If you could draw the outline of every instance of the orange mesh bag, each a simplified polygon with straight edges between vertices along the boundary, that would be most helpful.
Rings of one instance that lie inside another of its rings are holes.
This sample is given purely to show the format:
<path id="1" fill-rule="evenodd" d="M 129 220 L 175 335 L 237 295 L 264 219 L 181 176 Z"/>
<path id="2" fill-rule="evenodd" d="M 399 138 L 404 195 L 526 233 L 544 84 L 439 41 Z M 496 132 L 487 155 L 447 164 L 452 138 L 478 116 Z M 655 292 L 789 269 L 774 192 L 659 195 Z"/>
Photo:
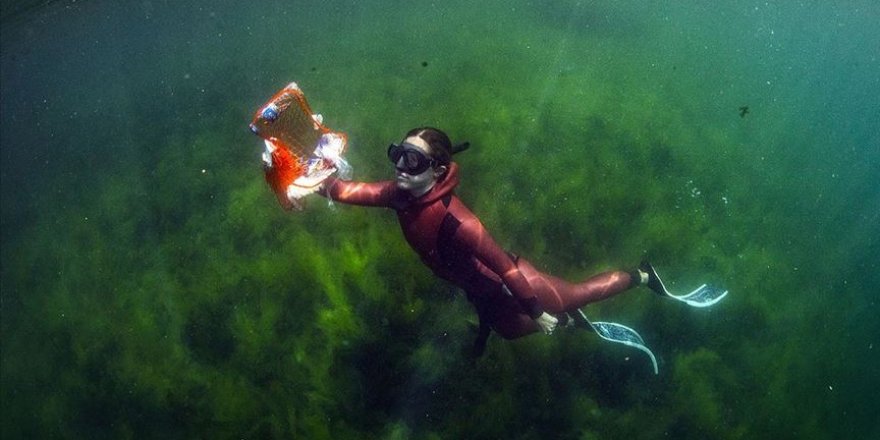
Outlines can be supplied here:
<path id="1" fill-rule="evenodd" d="M 303 93 L 296 83 L 290 83 L 275 95 L 255 113 L 250 127 L 253 132 L 264 139 L 265 147 L 263 158 L 265 178 L 284 209 L 303 209 L 302 198 L 318 190 L 322 182 L 333 174 L 338 173 L 343 178 L 349 178 L 351 168 L 342 157 L 346 148 L 347 138 L 344 133 L 335 132 L 323 125 L 322 116 L 312 112 Z"/>

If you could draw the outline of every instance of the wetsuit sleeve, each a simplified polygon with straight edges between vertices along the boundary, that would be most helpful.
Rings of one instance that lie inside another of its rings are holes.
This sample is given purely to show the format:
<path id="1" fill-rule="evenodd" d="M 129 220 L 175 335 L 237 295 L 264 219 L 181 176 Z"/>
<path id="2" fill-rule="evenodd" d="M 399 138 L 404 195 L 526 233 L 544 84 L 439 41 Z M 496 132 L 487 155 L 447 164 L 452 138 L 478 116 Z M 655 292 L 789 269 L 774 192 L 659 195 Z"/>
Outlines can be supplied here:
<path id="1" fill-rule="evenodd" d="M 475 219 L 470 219 L 463 222 L 456 232 L 454 239 L 458 245 L 470 249 L 475 257 L 487 267 L 499 276 L 507 287 L 532 319 L 536 318 L 544 312 L 540 305 L 528 282 L 516 265 L 514 261 L 494 240 L 479 220 Z"/>
<path id="2" fill-rule="evenodd" d="M 376 206 L 385 207 L 390 206 L 395 190 L 395 186 L 394 182 L 390 181 L 370 183 L 346 181 L 330 177 L 326 180 L 318 192 L 319 194 L 332 200 L 348 204 L 367 206 Z"/>

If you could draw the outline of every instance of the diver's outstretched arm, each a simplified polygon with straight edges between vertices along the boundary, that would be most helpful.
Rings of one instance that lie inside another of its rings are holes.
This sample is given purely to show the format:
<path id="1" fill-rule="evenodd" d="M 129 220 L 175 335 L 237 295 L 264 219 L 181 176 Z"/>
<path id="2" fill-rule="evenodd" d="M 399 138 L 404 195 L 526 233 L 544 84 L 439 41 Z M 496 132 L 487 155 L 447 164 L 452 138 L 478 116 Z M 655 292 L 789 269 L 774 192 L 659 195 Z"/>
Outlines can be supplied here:
<path id="1" fill-rule="evenodd" d="M 386 207 L 390 205 L 395 192 L 395 183 L 392 181 L 386 181 L 369 183 L 348 181 L 332 177 L 330 177 L 323 183 L 318 191 L 319 194 L 332 200 L 347 204 L 366 206 Z"/>

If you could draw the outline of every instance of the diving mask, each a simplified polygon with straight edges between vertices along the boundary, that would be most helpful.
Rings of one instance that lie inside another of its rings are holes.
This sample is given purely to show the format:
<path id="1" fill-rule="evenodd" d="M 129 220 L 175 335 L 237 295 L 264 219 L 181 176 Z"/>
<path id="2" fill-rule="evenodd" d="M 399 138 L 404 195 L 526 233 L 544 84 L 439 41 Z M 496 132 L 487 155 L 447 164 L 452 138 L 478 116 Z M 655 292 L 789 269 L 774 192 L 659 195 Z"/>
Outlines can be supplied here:
<path id="1" fill-rule="evenodd" d="M 424 153 L 421 149 L 410 143 L 403 142 L 399 144 L 391 144 L 388 149 L 387 154 L 389 159 L 399 171 L 414 175 L 421 174 L 436 164 L 435 160 Z"/>

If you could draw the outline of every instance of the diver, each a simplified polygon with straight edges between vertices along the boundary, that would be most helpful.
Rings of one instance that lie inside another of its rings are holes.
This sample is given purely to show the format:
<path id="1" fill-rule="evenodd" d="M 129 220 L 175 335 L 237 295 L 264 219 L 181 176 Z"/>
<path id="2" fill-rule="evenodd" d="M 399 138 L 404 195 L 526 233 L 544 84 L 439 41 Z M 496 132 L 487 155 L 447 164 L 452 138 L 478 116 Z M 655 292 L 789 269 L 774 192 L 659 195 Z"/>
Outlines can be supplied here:
<path id="1" fill-rule="evenodd" d="M 514 339 L 541 331 L 550 335 L 561 321 L 591 329 L 605 339 L 639 348 L 650 355 L 656 372 L 656 359 L 635 331 L 618 323 L 591 323 L 579 309 L 587 304 L 605 299 L 637 286 L 645 286 L 660 295 L 680 300 L 697 307 L 714 304 L 728 292 L 703 286 L 688 295 L 676 296 L 669 293 L 651 265 L 645 262 L 631 271 L 616 270 L 598 274 L 580 283 L 570 283 L 535 269 L 526 259 L 506 251 L 499 246 L 477 218 L 454 193 L 459 182 L 458 165 L 452 161 L 452 154 L 468 145 L 453 147 L 448 136 L 436 128 L 422 127 L 409 131 L 401 143 L 389 145 L 387 154 L 396 171 L 396 180 L 371 183 L 355 182 L 332 178 L 325 181 L 319 193 L 333 200 L 348 204 L 391 208 L 395 211 L 406 240 L 433 273 L 463 289 L 478 314 L 480 328 L 472 350 L 475 357 L 482 355 L 492 329 L 505 339 Z"/>

